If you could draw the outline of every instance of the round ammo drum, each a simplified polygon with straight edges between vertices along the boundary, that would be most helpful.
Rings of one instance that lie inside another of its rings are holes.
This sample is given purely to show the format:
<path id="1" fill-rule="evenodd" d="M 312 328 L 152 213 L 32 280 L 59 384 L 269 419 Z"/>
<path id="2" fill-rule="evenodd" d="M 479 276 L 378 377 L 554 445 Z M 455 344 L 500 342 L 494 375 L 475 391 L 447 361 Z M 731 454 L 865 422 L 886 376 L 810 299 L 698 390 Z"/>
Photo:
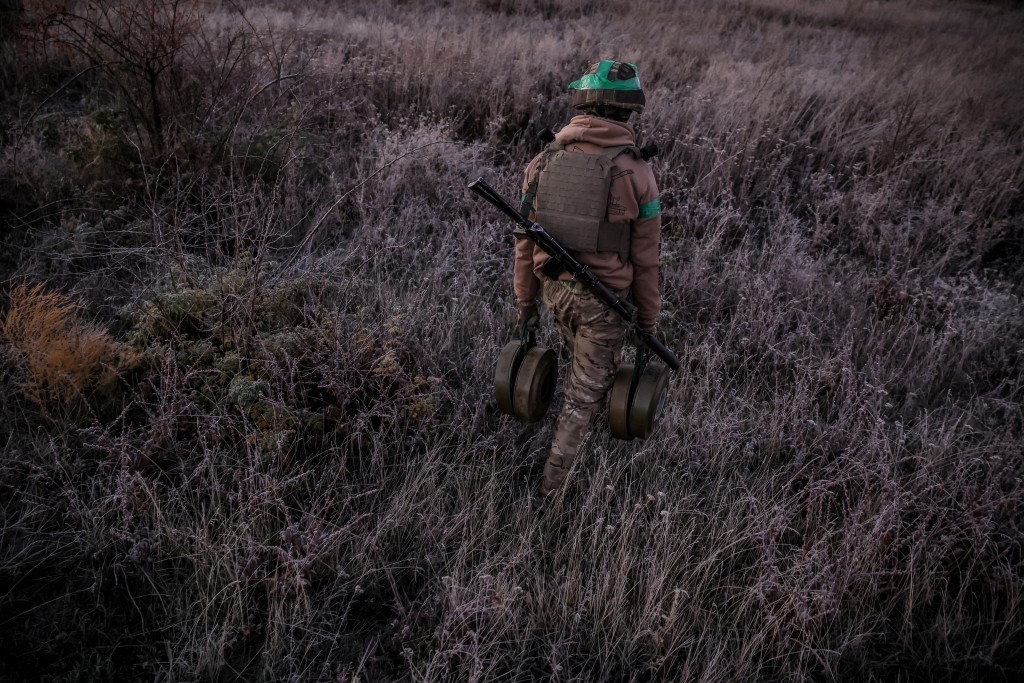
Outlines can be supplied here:
<path id="1" fill-rule="evenodd" d="M 628 363 L 622 364 L 618 370 L 610 393 L 609 406 L 609 429 L 612 437 L 625 440 L 636 439 L 646 439 L 652 431 L 663 409 L 667 397 L 669 374 L 668 370 L 664 365 L 654 362 L 645 362 L 641 358 L 639 373 L 636 365 Z"/>
<path id="2" fill-rule="evenodd" d="M 554 397 L 557 378 L 557 362 L 553 350 L 534 345 L 525 355 L 516 376 L 513 397 L 514 416 L 529 422 L 536 422 L 544 417 Z"/>
<path id="3" fill-rule="evenodd" d="M 554 397 L 557 380 L 557 361 L 553 351 L 544 347 L 533 345 L 525 338 L 520 341 L 510 341 L 500 352 L 495 371 L 495 397 L 500 411 L 528 422 L 538 421 L 545 415 Z"/>

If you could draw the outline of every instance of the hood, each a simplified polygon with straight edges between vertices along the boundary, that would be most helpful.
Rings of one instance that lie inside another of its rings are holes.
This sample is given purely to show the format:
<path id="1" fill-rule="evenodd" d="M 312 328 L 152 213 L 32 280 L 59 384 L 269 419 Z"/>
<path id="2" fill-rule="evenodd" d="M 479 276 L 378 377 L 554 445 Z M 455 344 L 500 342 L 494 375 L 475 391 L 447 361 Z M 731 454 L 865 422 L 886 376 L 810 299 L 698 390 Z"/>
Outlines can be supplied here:
<path id="1" fill-rule="evenodd" d="M 590 115 L 579 115 L 572 118 L 570 122 L 556 134 L 555 141 L 562 146 L 575 142 L 583 142 L 590 143 L 603 147 L 610 147 L 635 144 L 635 135 L 633 127 L 628 123 L 623 123 Z"/>

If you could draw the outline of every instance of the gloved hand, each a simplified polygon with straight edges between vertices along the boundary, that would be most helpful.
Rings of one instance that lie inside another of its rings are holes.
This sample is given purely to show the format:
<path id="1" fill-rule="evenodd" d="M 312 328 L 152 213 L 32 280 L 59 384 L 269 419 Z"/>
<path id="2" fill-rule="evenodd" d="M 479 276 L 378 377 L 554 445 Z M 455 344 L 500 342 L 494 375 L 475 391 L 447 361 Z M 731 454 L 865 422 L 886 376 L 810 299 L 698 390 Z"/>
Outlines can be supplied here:
<path id="1" fill-rule="evenodd" d="M 525 324 L 528 330 L 536 330 L 539 325 L 539 313 L 536 303 L 525 307 L 520 307 L 516 325 L 517 328 L 521 328 Z"/>
<path id="2" fill-rule="evenodd" d="M 642 343 L 639 335 L 633 328 L 629 331 L 627 342 L 634 346 L 640 346 Z M 655 324 L 649 327 L 639 327 L 640 332 L 649 332 L 656 337 L 657 329 Z"/>

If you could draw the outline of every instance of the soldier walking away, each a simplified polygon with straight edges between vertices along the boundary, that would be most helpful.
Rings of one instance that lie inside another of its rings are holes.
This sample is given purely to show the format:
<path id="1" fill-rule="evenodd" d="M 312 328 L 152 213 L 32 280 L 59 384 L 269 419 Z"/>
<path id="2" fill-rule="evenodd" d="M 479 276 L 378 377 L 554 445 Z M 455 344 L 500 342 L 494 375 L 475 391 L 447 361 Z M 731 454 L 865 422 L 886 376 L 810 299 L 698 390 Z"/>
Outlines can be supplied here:
<path id="1" fill-rule="evenodd" d="M 525 174 L 521 212 L 538 222 L 621 297 L 633 299 L 640 328 L 654 332 L 660 308 L 659 253 L 661 226 L 659 192 L 651 168 L 638 151 L 630 116 L 642 113 L 646 102 L 635 64 L 604 60 L 591 66 L 580 79 L 570 84 L 573 107 L 581 112 L 556 134 L 554 142 L 530 162 Z M 557 421 L 540 488 L 544 497 L 560 488 L 612 386 L 630 324 L 564 272 L 552 280 L 542 271 L 549 256 L 527 239 L 519 238 L 515 247 L 514 288 L 519 310 L 519 323 L 535 329 L 539 322 L 537 300 L 539 295 L 552 316 L 571 356 L 564 405 Z"/>

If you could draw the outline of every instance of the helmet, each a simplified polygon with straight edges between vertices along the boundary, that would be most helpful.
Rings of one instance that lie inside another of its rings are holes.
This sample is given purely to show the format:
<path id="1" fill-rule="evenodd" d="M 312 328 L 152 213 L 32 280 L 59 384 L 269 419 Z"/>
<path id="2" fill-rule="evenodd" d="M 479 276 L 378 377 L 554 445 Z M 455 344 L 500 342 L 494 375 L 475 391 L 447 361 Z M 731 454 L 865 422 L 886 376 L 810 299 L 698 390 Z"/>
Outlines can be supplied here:
<path id="1" fill-rule="evenodd" d="M 569 84 L 568 88 L 573 91 L 572 98 L 572 107 L 582 109 L 592 105 L 604 105 L 641 113 L 645 105 L 645 97 L 639 81 L 636 64 L 605 59 L 591 66 L 580 79 Z"/>

